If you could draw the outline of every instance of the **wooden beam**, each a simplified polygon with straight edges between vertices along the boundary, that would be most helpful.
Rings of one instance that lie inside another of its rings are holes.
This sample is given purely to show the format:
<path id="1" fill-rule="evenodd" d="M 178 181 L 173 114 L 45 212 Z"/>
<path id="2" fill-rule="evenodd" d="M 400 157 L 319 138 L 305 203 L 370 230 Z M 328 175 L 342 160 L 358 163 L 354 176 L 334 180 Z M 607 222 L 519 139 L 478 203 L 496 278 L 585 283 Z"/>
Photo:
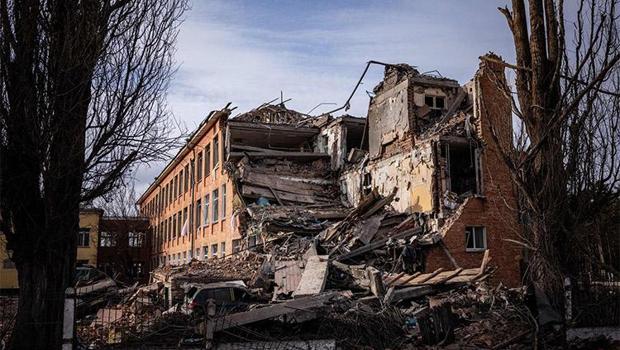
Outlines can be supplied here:
<path id="1" fill-rule="evenodd" d="M 407 278 L 403 281 L 398 284 L 398 286 L 402 286 L 406 285 L 411 281 L 421 275 L 421 272 L 417 272 Z"/>
<path id="2" fill-rule="evenodd" d="M 394 234 L 390 237 L 378 240 L 347 253 L 341 255 L 335 258 L 336 260 L 341 261 L 354 257 L 372 250 L 377 249 L 384 246 L 391 237 L 394 241 L 395 240 L 422 233 L 422 229 L 418 227 L 419 228 L 414 228 L 405 230 L 401 232 Z"/>
<path id="3" fill-rule="evenodd" d="M 423 276 L 420 280 L 415 282 L 415 284 L 422 284 L 427 281 L 436 276 L 444 270 L 443 268 L 438 268 L 438 269 L 431 273 L 427 275 L 420 275 Z"/>

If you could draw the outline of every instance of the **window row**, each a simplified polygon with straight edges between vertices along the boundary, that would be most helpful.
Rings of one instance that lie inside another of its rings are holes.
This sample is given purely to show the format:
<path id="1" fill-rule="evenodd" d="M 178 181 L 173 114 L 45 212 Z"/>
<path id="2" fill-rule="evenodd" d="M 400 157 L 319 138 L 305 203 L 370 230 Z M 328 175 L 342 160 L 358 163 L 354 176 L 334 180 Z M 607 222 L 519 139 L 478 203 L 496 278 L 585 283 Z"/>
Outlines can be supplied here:
<path id="1" fill-rule="evenodd" d="M 226 242 L 222 242 L 218 244 L 216 243 L 209 245 L 205 245 L 200 248 L 196 248 L 192 255 L 192 250 L 189 250 L 173 254 L 162 256 L 159 257 L 159 261 L 154 261 L 155 265 L 158 263 L 164 265 L 167 263 L 173 265 L 188 263 L 193 259 L 204 260 L 211 258 L 215 258 L 219 257 L 222 258 L 226 256 Z M 240 251 L 241 243 L 241 239 L 232 240 L 232 253 L 234 254 Z"/>
<path id="2" fill-rule="evenodd" d="M 226 184 L 222 184 L 220 188 L 215 189 L 210 193 L 201 198 L 197 199 L 195 203 L 190 205 L 177 213 L 163 220 L 160 224 L 155 227 L 155 238 L 152 245 L 157 246 L 174 239 L 179 236 L 189 233 L 191 228 L 197 229 L 201 226 L 205 226 L 209 224 L 213 224 L 225 219 L 227 214 L 227 191 Z"/>
<path id="3" fill-rule="evenodd" d="M 120 234 L 113 232 L 101 231 L 99 239 L 99 247 L 116 247 L 119 239 L 127 239 L 127 245 L 130 247 L 141 247 L 144 245 L 145 237 L 145 233 L 141 232 L 128 232 L 126 237 L 119 236 Z"/>
<path id="4" fill-rule="evenodd" d="M 148 216 L 152 216 L 160 212 L 178 197 L 185 193 L 191 188 L 190 184 L 198 183 L 205 177 L 210 176 L 212 169 L 216 169 L 219 164 L 220 156 L 223 158 L 223 149 L 220 145 L 218 134 L 212 139 L 212 144 L 208 143 L 204 148 L 199 150 L 195 158 L 187 164 L 165 185 L 161 189 L 157 195 L 144 206 L 143 213 Z"/>

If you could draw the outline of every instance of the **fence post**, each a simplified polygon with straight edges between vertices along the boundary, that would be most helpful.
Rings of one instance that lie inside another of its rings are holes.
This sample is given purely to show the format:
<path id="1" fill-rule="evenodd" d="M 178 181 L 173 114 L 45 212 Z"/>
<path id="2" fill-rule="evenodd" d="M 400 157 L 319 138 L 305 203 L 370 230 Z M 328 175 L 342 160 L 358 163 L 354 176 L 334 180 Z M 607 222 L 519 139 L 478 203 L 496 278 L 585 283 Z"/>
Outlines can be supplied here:
<path id="1" fill-rule="evenodd" d="M 72 350 L 74 343 L 74 337 L 75 315 L 75 292 L 73 288 L 67 288 L 65 294 L 64 305 L 63 328 L 63 341 L 62 350 Z"/>

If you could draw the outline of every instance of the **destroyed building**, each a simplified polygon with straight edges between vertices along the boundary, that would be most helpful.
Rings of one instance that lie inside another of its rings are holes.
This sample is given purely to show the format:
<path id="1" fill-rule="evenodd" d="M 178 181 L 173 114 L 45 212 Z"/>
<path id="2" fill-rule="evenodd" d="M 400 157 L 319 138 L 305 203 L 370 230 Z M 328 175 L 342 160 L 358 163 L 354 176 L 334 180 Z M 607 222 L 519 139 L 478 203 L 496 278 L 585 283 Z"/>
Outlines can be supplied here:
<path id="1" fill-rule="evenodd" d="M 220 258 L 293 235 L 306 237 L 298 242 L 301 252 L 305 251 L 315 236 L 332 228 L 351 214 L 351 208 L 358 206 L 373 193 L 389 198 L 390 210 L 372 211 L 348 235 L 355 236 L 364 231 L 363 238 L 347 242 L 330 237 L 329 257 L 346 256 L 359 245 L 390 239 L 389 231 L 413 215 L 419 232 L 406 240 L 423 252 L 416 255 L 417 265 L 424 271 L 466 269 L 480 266 L 485 251 L 491 249 L 497 270 L 494 278 L 509 285 L 520 284 L 520 248 L 508 241 L 518 236 L 516 212 L 516 201 L 508 171 L 501 158 L 495 139 L 509 151 L 512 134 L 510 103 L 496 85 L 504 76 L 503 67 L 483 60 L 473 80 L 462 86 L 455 80 L 421 73 L 406 64 L 386 65 L 384 80 L 375 87 L 366 118 L 326 115 L 311 117 L 286 108 L 284 104 L 264 104 L 251 111 L 232 117 L 230 108 L 212 112 L 138 201 L 143 213 L 150 216 L 154 229 L 153 266 L 188 262 L 192 259 Z"/>

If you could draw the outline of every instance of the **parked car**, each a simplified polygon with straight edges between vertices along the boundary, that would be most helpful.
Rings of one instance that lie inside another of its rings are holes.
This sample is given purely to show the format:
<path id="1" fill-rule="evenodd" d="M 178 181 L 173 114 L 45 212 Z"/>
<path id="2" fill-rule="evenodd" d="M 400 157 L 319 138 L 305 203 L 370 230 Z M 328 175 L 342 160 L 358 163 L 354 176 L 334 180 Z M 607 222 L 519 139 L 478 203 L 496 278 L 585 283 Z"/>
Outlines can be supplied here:
<path id="1" fill-rule="evenodd" d="M 206 314 L 210 300 L 214 305 L 216 314 L 225 314 L 234 311 L 242 311 L 247 309 L 248 303 L 253 297 L 244 282 L 240 281 L 231 281 L 211 283 L 207 284 L 191 283 L 186 286 L 185 302 L 180 311 L 189 314 Z"/>

